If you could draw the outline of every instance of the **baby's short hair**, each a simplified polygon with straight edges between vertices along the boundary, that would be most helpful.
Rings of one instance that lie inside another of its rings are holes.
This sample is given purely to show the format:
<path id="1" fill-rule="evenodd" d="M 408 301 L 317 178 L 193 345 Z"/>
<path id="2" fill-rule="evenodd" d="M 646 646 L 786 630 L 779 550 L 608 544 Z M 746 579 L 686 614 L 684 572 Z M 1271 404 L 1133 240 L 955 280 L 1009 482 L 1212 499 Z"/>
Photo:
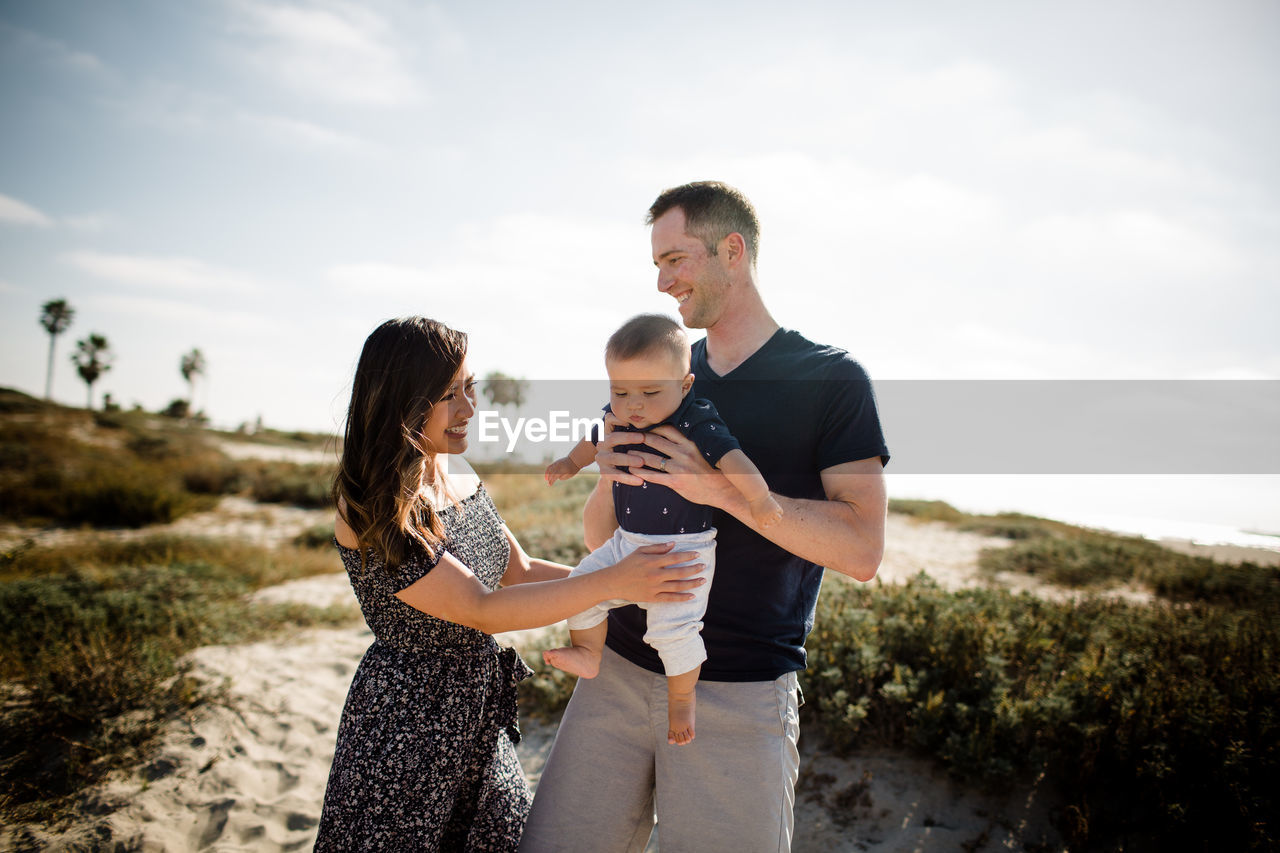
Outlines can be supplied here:
<path id="1" fill-rule="evenodd" d="M 659 314 L 640 314 L 628 320 L 608 340 L 605 353 L 607 360 L 624 360 L 657 354 L 668 355 L 687 372 L 690 364 L 690 345 L 683 328 L 669 317 Z"/>

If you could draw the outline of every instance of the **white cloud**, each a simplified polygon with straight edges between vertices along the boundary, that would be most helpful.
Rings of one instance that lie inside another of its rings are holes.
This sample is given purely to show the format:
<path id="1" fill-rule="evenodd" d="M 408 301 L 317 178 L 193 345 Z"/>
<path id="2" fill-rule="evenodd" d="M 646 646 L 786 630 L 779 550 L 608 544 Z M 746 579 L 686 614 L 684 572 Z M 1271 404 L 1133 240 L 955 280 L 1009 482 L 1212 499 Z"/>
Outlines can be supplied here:
<path id="1" fill-rule="evenodd" d="M 1112 211 L 1091 215 L 1050 215 L 1034 219 L 1010 234 L 1010 250 L 1066 276 L 1084 282 L 1105 273 L 1104 281 L 1126 281 L 1133 285 L 1155 286 L 1166 281 L 1212 282 L 1236 276 L 1247 270 L 1249 262 L 1244 254 L 1209 231 L 1149 210 L 1134 209 Z"/>
<path id="2" fill-rule="evenodd" d="M 351 293 L 379 292 L 384 293 L 404 293 L 418 290 L 427 286 L 432 276 L 426 271 L 417 267 L 383 263 L 355 263 L 336 266 L 328 271 L 327 277 L 341 289 Z"/>
<path id="3" fill-rule="evenodd" d="M 262 0 L 231 0 L 238 28 L 249 35 L 253 44 L 248 48 L 250 61 L 280 83 L 294 91 L 320 100 L 379 106 L 399 106 L 419 101 L 423 93 L 395 44 L 393 28 L 374 12 L 349 3 L 333 2 L 306 4 L 266 2 Z"/>
<path id="4" fill-rule="evenodd" d="M 66 226 L 78 231 L 89 232 L 102 232 L 116 223 L 116 217 L 112 215 L 95 213 L 64 217 L 63 221 Z"/>
<path id="5" fill-rule="evenodd" d="M 103 230 L 113 222 L 113 217 L 105 214 L 86 214 L 56 218 L 16 198 L 0 194 L 0 222 L 18 225 L 44 228 L 62 226 L 80 231 L 95 232 Z"/>
<path id="6" fill-rule="evenodd" d="M 38 209 L 19 200 L 6 195 L 0 194 L 0 222 L 40 227 L 48 227 L 55 224 L 53 219 Z"/>
<path id="7" fill-rule="evenodd" d="M 249 273 L 217 267 L 196 259 L 184 257 L 110 254 L 86 250 L 68 253 L 64 258 L 74 266 L 96 276 L 128 284 L 149 286 L 169 290 L 193 292 L 246 294 L 269 287 L 268 281 Z"/>
<path id="8" fill-rule="evenodd" d="M 1017 90 L 1009 77 L 991 65 L 974 61 L 962 61 L 920 71 L 912 71 L 890 80 L 880 95 L 882 103 L 907 105 L 911 110 L 930 109 L 944 109 L 948 111 L 998 104 L 1009 100 Z"/>
<path id="9" fill-rule="evenodd" d="M 170 80 L 147 80 L 127 97 L 106 101 L 128 121 L 160 128 L 166 132 L 205 137 L 216 135 L 232 136 L 256 144 L 262 141 L 299 152 L 326 152 L 355 153 L 373 150 L 376 146 L 367 139 L 318 122 L 281 114 L 243 109 L 236 99 L 201 91 Z"/>
<path id="10" fill-rule="evenodd" d="M 238 118 L 246 126 L 270 140 L 286 146 L 310 149 L 344 151 L 356 151 L 368 148 L 370 143 L 362 139 L 315 123 L 283 116 L 248 113 L 240 113 Z"/>
<path id="11" fill-rule="evenodd" d="M 601 352 L 608 335 L 627 317 L 646 311 L 674 312 L 674 302 L 658 293 L 652 282 L 646 235 L 637 216 L 628 221 L 519 213 L 466 224 L 447 236 L 427 260 L 406 263 L 375 261 L 346 264 L 330 268 L 325 277 L 334 285 L 332 299 L 338 311 L 371 323 L 368 306 L 376 304 L 380 316 L 421 313 L 467 331 L 472 339 L 473 368 L 482 374 L 493 368 L 541 379 L 558 377 L 591 378 L 602 372 Z M 362 326 L 348 330 L 352 338 L 368 331 Z"/>
<path id="12" fill-rule="evenodd" d="M 93 54 L 73 47 L 62 41 L 0 22 L 0 35 L 13 39 L 16 48 L 45 61 L 82 71 L 97 73 L 106 70 L 105 64 Z"/>
<path id="13" fill-rule="evenodd" d="M 1229 365 L 1209 370 L 1196 371 L 1186 378 L 1198 380 L 1227 381 L 1244 380 L 1275 380 L 1280 377 L 1280 360 L 1272 360 L 1276 363 L 1269 370 L 1265 366 L 1251 365 Z"/>
<path id="14" fill-rule="evenodd" d="M 1121 180 L 1127 184 L 1140 183 L 1168 184 L 1188 181 L 1190 177 L 1185 166 L 1168 151 L 1155 154 L 1123 148 L 1114 142 L 1108 143 L 1097 138 L 1097 131 L 1106 126 L 1095 123 L 1095 130 L 1070 125 L 1026 129 L 998 140 L 995 157 L 1014 159 L 1025 167 L 1030 166 L 1045 172 L 1076 174 L 1081 173 L 1108 180 Z"/>
<path id="15" fill-rule="evenodd" d="M 199 333 L 209 328 L 216 331 L 205 336 L 225 340 L 225 335 L 237 333 L 247 334 L 268 332 L 273 327 L 270 318 L 231 308 L 219 308 L 182 300 L 117 294 L 96 294 L 89 301 L 102 312 L 113 312 L 132 318 L 148 318 L 157 322 Z"/>

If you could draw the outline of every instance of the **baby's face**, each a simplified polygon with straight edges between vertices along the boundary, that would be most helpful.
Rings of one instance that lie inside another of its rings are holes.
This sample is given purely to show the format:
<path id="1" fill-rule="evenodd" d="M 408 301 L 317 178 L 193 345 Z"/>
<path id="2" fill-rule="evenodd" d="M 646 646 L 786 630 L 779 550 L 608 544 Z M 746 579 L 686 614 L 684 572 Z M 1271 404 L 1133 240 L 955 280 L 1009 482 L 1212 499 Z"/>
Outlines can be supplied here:
<path id="1" fill-rule="evenodd" d="M 611 407 L 614 414 L 634 427 L 645 428 L 661 422 L 675 412 L 684 396 L 692 385 L 694 377 L 683 364 L 666 354 L 655 354 L 626 359 L 605 359 L 611 386 Z"/>

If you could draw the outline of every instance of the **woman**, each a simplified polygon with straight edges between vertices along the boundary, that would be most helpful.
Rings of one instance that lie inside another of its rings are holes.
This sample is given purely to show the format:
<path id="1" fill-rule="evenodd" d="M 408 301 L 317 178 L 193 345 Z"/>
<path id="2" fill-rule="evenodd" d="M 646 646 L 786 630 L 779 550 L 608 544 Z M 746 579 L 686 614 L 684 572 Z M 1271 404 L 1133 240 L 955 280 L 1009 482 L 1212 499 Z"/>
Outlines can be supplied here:
<path id="1" fill-rule="evenodd" d="M 650 601 L 687 599 L 700 565 L 676 566 L 683 557 L 659 545 L 596 574 L 568 579 L 569 567 L 529 558 L 505 526 L 479 480 L 458 454 L 467 448 L 467 426 L 475 410 L 475 380 L 465 366 L 466 336 L 435 321 L 414 317 L 384 322 L 367 338 L 356 369 L 341 461 L 332 491 L 338 508 L 335 530 L 339 550 L 374 641 L 357 669 L 344 707 L 315 850 L 516 850 L 531 797 L 516 755 L 516 683 L 531 673 L 513 649 L 500 650 L 490 634 L 551 624 L 599 602 L 620 597 Z"/>

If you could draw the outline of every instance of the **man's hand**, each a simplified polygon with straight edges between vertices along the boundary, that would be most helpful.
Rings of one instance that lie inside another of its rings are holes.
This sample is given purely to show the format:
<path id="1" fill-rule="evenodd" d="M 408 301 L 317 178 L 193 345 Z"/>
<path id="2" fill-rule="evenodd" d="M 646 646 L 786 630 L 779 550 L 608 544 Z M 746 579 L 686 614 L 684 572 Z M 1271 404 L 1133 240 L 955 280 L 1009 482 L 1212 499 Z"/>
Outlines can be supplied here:
<path id="1" fill-rule="evenodd" d="M 618 445 L 637 444 L 642 436 L 638 433 L 620 430 L 616 428 L 625 425 L 625 421 L 618 418 L 611 412 L 607 412 L 605 416 L 606 433 L 598 443 L 595 460 L 599 468 L 602 480 L 634 486 L 640 486 L 644 480 L 624 469 L 631 468 L 639 468 L 644 465 L 644 458 L 638 453 L 621 453 L 614 450 Z"/>
<path id="2" fill-rule="evenodd" d="M 647 467 L 634 469 L 639 479 L 669 487 L 690 502 L 728 510 L 733 496 L 741 498 L 737 490 L 724 474 L 707 462 L 694 443 L 672 426 L 664 425 L 643 434 L 643 444 L 670 457 L 665 459 L 656 453 L 637 453 Z"/>
<path id="3" fill-rule="evenodd" d="M 692 443 L 672 427 L 664 426 L 643 435 L 645 445 L 672 457 L 666 460 L 656 454 L 640 453 L 647 465 L 660 470 L 633 469 L 642 480 L 670 487 L 690 502 L 712 506 L 728 513 L 775 544 L 800 557 L 864 582 L 873 578 L 883 556 L 884 529 L 887 504 L 881 460 L 878 456 L 837 465 L 820 472 L 826 498 L 815 500 L 774 496 L 782 513 L 767 524 L 755 516 L 748 501 L 721 471 L 711 467 Z"/>

